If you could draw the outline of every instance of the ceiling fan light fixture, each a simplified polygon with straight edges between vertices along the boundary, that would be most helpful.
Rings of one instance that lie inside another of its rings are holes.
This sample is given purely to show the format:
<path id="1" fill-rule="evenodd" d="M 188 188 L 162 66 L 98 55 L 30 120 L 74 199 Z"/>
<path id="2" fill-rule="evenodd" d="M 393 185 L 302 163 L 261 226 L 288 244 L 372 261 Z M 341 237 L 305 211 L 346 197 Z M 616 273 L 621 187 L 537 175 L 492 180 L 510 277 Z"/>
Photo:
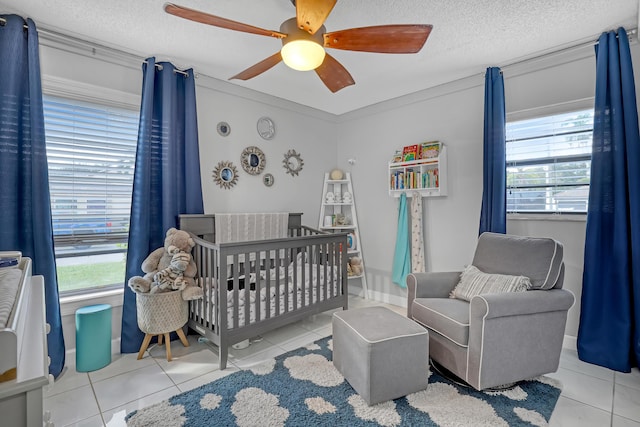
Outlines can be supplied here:
<path id="1" fill-rule="evenodd" d="M 298 27 L 296 17 L 283 22 L 280 28 L 281 32 L 288 35 L 282 39 L 283 46 L 281 50 L 281 54 L 283 62 L 292 69 L 300 71 L 307 71 L 315 69 L 323 63 L 326 53 L 323 45 L 324 41 L 323 37 L 324 31 L 324 26 L 314 34 L 310 34 Z"/>
<path id="2" fill-rule="evenodd" d="M 321 65 L 324 60 L 326 52 L 323 47 L 318 44 L 314 41 L 306 40 L 294 40 L 284 45 L 281 50 L 281 55 L 284 63 L 292 69 L 300 71 L 307 71 L 312 70 Z"/>

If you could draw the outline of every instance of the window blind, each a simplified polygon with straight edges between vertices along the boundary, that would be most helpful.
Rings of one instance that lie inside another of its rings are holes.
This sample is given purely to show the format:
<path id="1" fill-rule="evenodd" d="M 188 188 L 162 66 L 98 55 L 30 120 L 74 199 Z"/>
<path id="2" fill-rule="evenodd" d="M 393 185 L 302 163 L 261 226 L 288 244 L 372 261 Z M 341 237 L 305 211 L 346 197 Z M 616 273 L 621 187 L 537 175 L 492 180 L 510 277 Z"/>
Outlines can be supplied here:
<path id="1" fill-rule="evenodd" d="M 507 123 L 506 132 L 507 188 L 507 211 L 514 213 L 519 212 L 538 213 L 583 213 L 587 211 L 590 175 L 593 122 L 593 109 L 573 112 Z"/>
<path id="2" fill-rule="evenodd" d="M 126 243 L 128 234 L 139 112 L 127 109 L 51 96 L 44 96 L 44 107 L 45 129 L 54 239 L 56 247 L 73 247 L 84 249 L 91 245 L 109 243 Z"/>

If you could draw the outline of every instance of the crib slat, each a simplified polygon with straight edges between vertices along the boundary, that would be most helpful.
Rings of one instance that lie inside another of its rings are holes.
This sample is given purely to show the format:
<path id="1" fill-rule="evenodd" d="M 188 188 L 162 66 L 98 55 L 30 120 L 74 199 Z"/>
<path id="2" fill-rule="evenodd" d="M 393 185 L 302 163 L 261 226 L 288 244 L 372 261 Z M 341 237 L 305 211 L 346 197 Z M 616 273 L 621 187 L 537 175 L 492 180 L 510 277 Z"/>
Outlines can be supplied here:
<path id="1" fill-rule="evenodd" d="M 288 266 L 284 276 L 284 304 L 283 311 L 285 314 L 288 310 L 289 304 L 289 292 L 290 278 L 289 269 Z M 291 251 L 286 249 L 285 254 L 285 265 L 289 266 L 291 261 L 290 257 Z"/>
<path id="2" fill-rule="evenodd" d="M 217 322 L 218 314 L 220 303 L 218 299 L 219 291 L 219 281 L 216 281 L 216 272 L 219 267 L 218 258 L 219 254 L 216 254 L 213 249 L 208 248 L 206 253 L 207 263 L 211 265 L 207 270 L 206 274 L 209 281 L 209 298 L 208 311 L 206 319 L 209 326 L 214 331 L 219 332 L 219 322 Z"/>
<path id="3" fill-rule="evenodd" d="M 217 295 L 219 296 L 218 303 L 216 306 L 216 316 L 214 322 L 219 324 L 218 333 L 223 334 L 229 326 L 227 313 L 228 311 L 228 298 L 226 278 L 228 277 L 228 267 L 227 269 L 228 257 L 226 251 L 221 249 L 217 255 L 218 268 L 217 281 Z"/>
<path id="4" fill-rule="evenodd" d="M 250 253 L 246 252 L 244 255 L 244 306 L 245 317 L 244 324 L 245 326 L 250 324 L 251 301 L 250 298 L 250 278 L 251 266 Z M 238 328 L 240 325 L 238 322 Z"/>
<path id="5" fill-rule="evenodd" d="M 233 315 L 231 328 L 237 328 L 239 324 L 239 266 L 239 259 L 238 254 L 234 254 L 232 258 L 233 260 L 231 266 L 232 266 L 233 300 Z"/>
<path id="6" fill-rule="evenodd" d="M 254 293 L 255 297 L 255 323 L 260 322 L 261 318 L 261 291 L 260 289 L 261 279 L 260 275 L 262 267 L 262 262 L 264 259 L 264 252 L 256 251 L 255 254 L 255 265 L 254 270 L 256 277 L 255 289 Z"/>
<path id="7" fill-rule="evenodd" d="M 281 279 L 280 268 L 281 256 L 280 251 L 277 251 L 275 258 L 276 262 L 275 271 L 276 271 L 275 280 L 274 287 L 275 285 L 275 316 L 279 316 L 280 312 L 280 301 L 281 297 L 280 293 Z"/>
<path id="8" fill-rule="evenodd" d="M 209 275 L 211 283 L 212 293 L 213 308 L 211 310 L 210 308 L 209 321 L 216 325 L 214 331 L 219 335 L 222 324 L 220 320 L 221 318 L 221 309 L 226 313 L 226 292 L 222 293 L 227 289 L 222 288 L 220 278 L 223 273 L 221 270 L 220 261 L 220 251 L 216 249 L 210 249 L 208 254 L 212 266 L 209 271 Z M 220 301 L 224 298 L 224 302 Z M 226 276 L 226 269 L 224 273 Z"/>
<path id="9" fill-rule="evenodd" d="M 320 286 L 320 266 L 322 261 L 318 261 L 317 263 L 316 261 L 316 278 L 315 282 L 316 288 L 316 302 L 320 302 L 320 291 L 321 293 Z M 318 245 L 317 249 L 318 253 L 318 260 L 322 259 L 322 245 Z"/>
<path id="10" fill-rule="evenodd" d="M 302 250 L 302 259 L 303 261 L 301 267 L 301 307 L 305 307 L 309 305 L 309 298 L 308 294 L 309 288 L 306 278 L 306 272 L 305 267 L 308 261 L 308 246 L 304 246 L 301 250 Z"/>
<path id="11" fill-rule="evenodd" d="M 292 285 L 293 289 L 292 294 L 292 301 L 293 311 L 297 310 L 298 304 L 298 287 L 299 283 L 298 278 L 298 258 L 297 254 L 298 254 L 297 248 L 291 248 L 290 252 L 292 256 L 293 272 Z"/>
<path id="12" fill-rule="evenodd" d="M 270 304 L 271 298 L 271 271 L 274 267 L 273 262 L 272 262 L 274 258 L 277 251 L 272 251 L 268 251 L 269 255 L 267 260 L 269 269 L 268 267 L 266 274 L 266 294 L 265 303 L 266 319 L 271 318 L 271 302 Z"/>

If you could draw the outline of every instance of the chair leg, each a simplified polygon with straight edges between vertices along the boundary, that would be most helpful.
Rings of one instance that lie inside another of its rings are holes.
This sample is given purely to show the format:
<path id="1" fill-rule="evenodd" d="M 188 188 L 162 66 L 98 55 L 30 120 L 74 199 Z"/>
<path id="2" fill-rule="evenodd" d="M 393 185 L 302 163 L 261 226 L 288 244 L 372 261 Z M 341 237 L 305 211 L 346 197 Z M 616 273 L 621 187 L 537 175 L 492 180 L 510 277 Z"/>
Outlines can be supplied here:
<path id="1" fill-rule="evenodd" d="M 167 360 L 169 363 L 172 359 L 170 344 L 170 338 L 169 333 L 165 333 L 167 334 L 164 334 L 166 345 L 166 350 Z"/>
<path id="2" fill-rule="evenodd" d="M 160 346 L 162 345 L 163 338 L 163 334 L 159 334 L 158 337 L 158 342 L 157 340 L 158 346 Z"/>
<path id="3" fill-rule="evenodd" d="M 147 348 L 153 335 L 149 334 L 145 334 L 145 336 L 139 352 L 138 355 L 137 360 L 138 360 L 142 359 Z"/>
<path id="4" fill-rule="evenodd" d="M 178 335 L 184 347 L 189 347 L 189 343 L 182 329 L 183 328 L 180 328 L 176 330 L 176 332 Z"/>

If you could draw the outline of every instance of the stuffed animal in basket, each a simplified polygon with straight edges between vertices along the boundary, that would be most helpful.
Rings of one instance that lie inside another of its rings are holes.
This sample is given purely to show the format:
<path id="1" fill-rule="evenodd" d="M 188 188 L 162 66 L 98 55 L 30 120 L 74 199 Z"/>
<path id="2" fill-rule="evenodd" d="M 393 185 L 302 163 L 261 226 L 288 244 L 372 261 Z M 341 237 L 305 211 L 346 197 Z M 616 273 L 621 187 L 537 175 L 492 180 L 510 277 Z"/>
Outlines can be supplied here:
<path id="1" fill-rule="evenodd" d="M 170 246 L 167 251 L 168 253 L 173 254 L 171 261 L 168 267 L 155 273 L 154 275 L 150 293 L 156 293 L 167 292 L 177 290 L 182 290 L 186 288 L 187 282 L 184 276 L 184 272 L 192 261 L 191 256 L 188 252 L 180 251 L 176 246 Z"/>
<path id="2" fill-rule="evenodd" d="M 141 293 L 150 293 L 154 279 L 154 275 L 170 266 L 174 254 L 169 252 L 169 248 L 173 247 L 188 254 L 195 245 L 194 241 L 187 232 L 171 228 L 166 233 L 164 246 L 153 251 L 143 262 L 141 268 L 145 275 L 144 277 L 136 276 L 129 278 L 128 285 L 134 292 Z M 182 274 L 186 285 L 182 291 L 182 297 L 186 300 L 202 298 L 203 294 L 202 289 L 195 284 L 194 278 L 197 272 L 197 268 L 194 261 L 191 259 Z"/>

